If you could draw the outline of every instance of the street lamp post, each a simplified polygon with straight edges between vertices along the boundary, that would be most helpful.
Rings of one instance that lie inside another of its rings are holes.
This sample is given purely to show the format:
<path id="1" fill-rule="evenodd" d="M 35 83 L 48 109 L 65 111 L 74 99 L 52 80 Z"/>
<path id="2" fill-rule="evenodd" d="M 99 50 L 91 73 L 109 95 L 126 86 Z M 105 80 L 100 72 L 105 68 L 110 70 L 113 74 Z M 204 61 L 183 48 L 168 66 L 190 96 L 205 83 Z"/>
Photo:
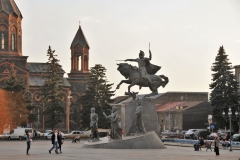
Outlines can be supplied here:
<path id="1" fill-rule="evenodd" d="M 232 151 L 232 139 L 231 135 L 232 127 L 232 111 L 230 107 L 229 107 L 228 111 L 228 115 L 230 123 L 230 147 L 229 151 Z M 224 118 L 226 113 L 224 111 L 223 110 L 222 114 Z M 236 110 L 235 115 L 236 116 L 238 116 L 238 112 Z"/>
<path id="2" fill-rule="evenodd" d="M 69 135 L 69 131 L 70 119 L 70 109 L 72 96 L 68 96 L 68 113 L 67 111 L 68 117 L 68 133 Z"/>

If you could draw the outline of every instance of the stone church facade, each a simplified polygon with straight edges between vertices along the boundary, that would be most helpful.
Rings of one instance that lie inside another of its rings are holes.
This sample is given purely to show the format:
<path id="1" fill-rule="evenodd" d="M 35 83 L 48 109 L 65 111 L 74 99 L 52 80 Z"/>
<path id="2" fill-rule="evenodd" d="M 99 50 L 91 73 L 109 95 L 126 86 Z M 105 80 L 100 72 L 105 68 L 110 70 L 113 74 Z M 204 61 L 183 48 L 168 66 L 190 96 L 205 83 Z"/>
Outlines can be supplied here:
<path id="1" fill-rule="evenodd" d="M 28 95 L 31 96 L 32 102 L 35 107 L 32 112 L 36 115 L 37 121 L 31 124 L 33 128 L 40 130 L 46 129 L 44 126 L 44 114 L 43 116 L 44 106 L 40 102 L 39 94 L 41 86 L 44 84 L 44 80 L 43 76 L 48 73 L 44 70 L 48 67 L 46 63 L 32 62 L 28 62 L 28 56 L 24 56 L 24 54 L 22 51 L 22 21 L 23 17 L 21 13 L 14 0 L 5 0 L 0 2 L 0 86 L 4 86 L 5 82 L 9 75 L 11 70 L 12 65 L 16 71 L 18 77 L 23 79 L 24 82 L 28 88 Z M 63 78 L 64 84 L 63 102 L 64 102 L 66 110 L 66 117 L 61 124 L 59 124 L 58 128 L 65 129 L 69 128 L 72 129 L 79 129 L 80 125 L 80 122 L 78 114 L 79 110 L 80 110 L 79 105 L 75 104 L 77 98 L 85 91 L 86 87 L 87 80 L 89 73 L 89 51 L 90 47 L 80 26 L 79 27 L 76 34 L 71 44 L 70 51 L 71 49 L 71 70 L 68 74 L 68 78 L 64 78 L 64 71 L 58 74 Z M 70 96 L 72 96 L 72 100 L 70 103 Z M 79 65 L 81 62 L 81 66 Z"/>

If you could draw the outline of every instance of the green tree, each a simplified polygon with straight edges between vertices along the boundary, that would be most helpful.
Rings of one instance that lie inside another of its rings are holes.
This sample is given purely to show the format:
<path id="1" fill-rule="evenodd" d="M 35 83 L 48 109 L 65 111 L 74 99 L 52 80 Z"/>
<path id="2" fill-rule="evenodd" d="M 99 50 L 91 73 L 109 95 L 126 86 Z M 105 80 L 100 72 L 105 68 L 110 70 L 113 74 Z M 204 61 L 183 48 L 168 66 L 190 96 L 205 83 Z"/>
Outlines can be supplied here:
<path id="1" fill-rule="evenodd" d="M 10 73 L 8 79 L 6 79 L 5 84 L 5 85 L 3 88 L 4 90 L 9 91 L 7 95 L 11 98 L 11 101 L 8 102 L 9 110 L 11 113 L 11 127 L 15 127 L 20 125 L 24 125 L 25 126 L 28 120 L 30 114 L 30 110 L 28 110 L 27 105 L 27 104 L 24 94 L 25 96 L 26 90 L 26 86 L 24 83 L 22 78 L 17 77 L 16 71 L 13 64 L 11 67 Z"/>
<path id="2" fill-rule="evenodd" d="M 63 78 L 58 74 L 63 72 L 63 71 L 58 59 L 57 60 L 57 55 L 53 54 L 55 53 L 54 49 L 53 52 L 50 46 L 47 52 L 48 60 L 47 65 L 48 63 L 48 68 L 44 71 L 46 71 L 46 75 L 44 76 L 45 80 L 44 84 L 41 88 L 41 94 L 40 92 L 41 100 L 42 104 L 43 103 L 44 107 L 44 111 L 43 113 L 45 117 L 45 126 L 54 129 L 57 124 L 62 122 L 62 121 L 65 116 L 65 111 L 62 99 L 63 98 L 64 86 Z"/>
<path id="3" fill-rule="evenodd" d="M 90 120 L 91 108 L 93 107 L 95 108 L 95 112 L 97 113 L 99 118 L 98 123 L 99 128 L 109 128 L 110 126 L 110 122 L 104 118 L 103 114 L 101 113 L 105 112 L 110 114 L 111 107 L 110 104 L 112 101 L 111 97 L 115 95 L 114 92 L 116 91 L 111 91 L 112 87 L 113 84 L 107 84 L 108 81 L 107 81 L 105 73 L 106 71 L 105 67 L 99 64 L 96 64 L 95 66 L 91 68 L 86 91 L 80 97 L 77 101 L 82 107 L 81 111 L 80 112 L 81 123 L 83 128 L 89 128 Z"/>
<path id="4" fill-rule="evenodd" d="M 238 84 L 236 80 L 236 78 L 232 72 L 233 67 L 232 67 L 230 62 L 229 61 L 228 56 L 225 52 L 223 46 L 221 46 L 216 57 L 211 69 L 214 73 L 212 75 L 212 83 L 210 84 L 210 88 L 212 91 L 210 94 L 210 102 L 213 109 L 213 118 L 216 123 L 217 123 L 218 127 L 228 127 L 230 122 L 225 119 L 227 118 L 223 118 L 222 113 L 223 111 L 228 112 L 228 108 L 231 107 L 234 114 L 236 110 L 238 110 L 239 103 L 238 102 L 239 98 L 238 89 Z M 238 126 L 237 121 L 233 121 L 232 124 L 233 124 L 233 128 L 234 130 L 238 130 Z"/>
<path id="5" fill-rule="evenodd" d="M 25 87 L 23 80 L 18 78 L 16 72 L 16 70 L 15 70 L 13 65 L 11 65 L 11 69 L 10 74 L 8 78 L 7 80 L 6 78 L 5 85 L 3 88 L 5 90 L 15 92 L 20 92 L 25 93 L 26 89 L 26 85 Z"/>

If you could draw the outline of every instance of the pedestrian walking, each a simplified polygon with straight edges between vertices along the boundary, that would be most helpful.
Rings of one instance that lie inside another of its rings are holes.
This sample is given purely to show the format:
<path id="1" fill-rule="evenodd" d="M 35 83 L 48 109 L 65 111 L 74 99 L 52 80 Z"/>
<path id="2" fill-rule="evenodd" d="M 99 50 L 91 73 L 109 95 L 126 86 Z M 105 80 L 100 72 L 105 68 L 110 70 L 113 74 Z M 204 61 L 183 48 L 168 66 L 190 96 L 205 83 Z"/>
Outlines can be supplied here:
<path id="1" fill-rule="evenodd" d="M 215 149 L 214 147 L 214 153 L 215 151 L 216 155 L 219 155 L 219 139 L 217 135 L 215 135 L 214 141 L 214 145 Z"/>
<path id="2" fill-rule="evenodd" d="M 58 154 L 59 154 L 58 151 L 58 140 L 57 129 L 54 129 L 54 133 L 52 134 L 51 139 L 53 146 L 49 151 L 50 155 L 51 153 L 51 152 L 55 147 L 55 153 Z"/>
<path id="3" fill-rule="evenodd" d="M 61 147 L 63 143 L 63 139 L 62 136 L 61 131 L 58 131 L 58 141 L 59 147 L 58 147 L 60 151 L 61 154 L 62 152 Z"/>
<path id="4" fill-rule="evenodd" d="M 26 134 L 26 138 L 27 148 L 26 155 L 31 155 L 29 153 L 31 142 L 32 140 L 29 132 L 27 130 Z"/>

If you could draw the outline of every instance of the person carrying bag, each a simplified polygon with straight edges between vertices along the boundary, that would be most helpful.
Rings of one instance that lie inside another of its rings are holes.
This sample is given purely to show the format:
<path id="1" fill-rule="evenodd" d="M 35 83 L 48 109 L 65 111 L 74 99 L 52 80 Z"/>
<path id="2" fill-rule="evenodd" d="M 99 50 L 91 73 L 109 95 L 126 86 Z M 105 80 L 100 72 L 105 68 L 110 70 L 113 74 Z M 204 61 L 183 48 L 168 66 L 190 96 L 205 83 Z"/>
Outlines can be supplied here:
<path id="1" fill-rule="evenodd" d="M 219 137 L 218 139 L 217 135 L 215 135 L 214 142 L 214 148 L 215 146 L 214 151 L 216 154 L 217 155 L 219 155 Z"/>

